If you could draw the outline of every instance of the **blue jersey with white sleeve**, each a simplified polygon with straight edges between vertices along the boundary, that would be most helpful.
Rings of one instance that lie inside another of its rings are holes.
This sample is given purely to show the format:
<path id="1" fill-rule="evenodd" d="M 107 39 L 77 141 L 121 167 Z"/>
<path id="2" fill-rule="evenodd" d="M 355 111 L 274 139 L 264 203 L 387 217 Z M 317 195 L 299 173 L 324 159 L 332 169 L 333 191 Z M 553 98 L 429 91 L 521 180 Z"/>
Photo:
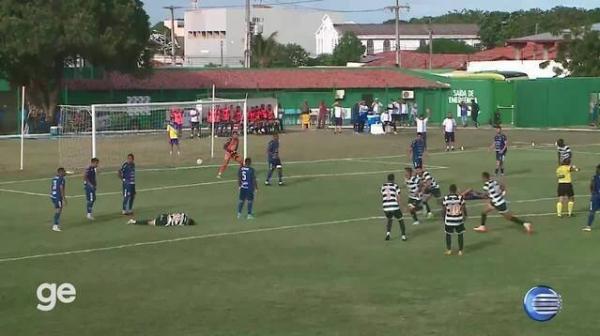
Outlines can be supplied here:
<path id="1" fill-rule="evenodd" d="M 502 153 L 502 154 L 506 152 L 506 148 L 507 138 L 505 134 L 496 134 L 494 138 L 494 147 L 496 152 L 498 153 Z"/>
<path id="2" fill-rule="evenodd" d="M 52 179 L 51 186 L 50 198 L 57 200 L 62 200 L 64 195 L 62 193 L 62 189 L 64 189 L 65 185 L 65 181 L 64 177 L 57 175 Z"/>
<path id="3" fill-rule="evenodd" d="M 423 139 L 416 139 L 412 141 L 411 145 L 413 160 L 422 158 L 425 151 L 425 143 Z"/>
<path id="4" fill-rule="evenodd" d="M 268 144 L 268 156 L 270 160 L 271 160 L 278 157 L 279 155 L 279 142 L 280 141 L 272 139 Z"/>
<path id="5" fill-rule="evenodd" d="M 121 173 L 123 184 L 134 185 L 135 185 L 135 163 L 132 163 L 124 162 L 121 168 Z"/>
<path id="6" fill-rule="evenodd" d="M 85 170 L 84 177 L 84 185 L 91 188 L 95 189 L 97 185 L 96 176 L 96 168 L 92 166 L 90 166 Z"/>
<path id="7" fill-rule="evenodd" d="M 254 168 L 250 167 L 241 167 L 239 171 L 239 185 L 241 189 L 246 190 L 250 192 L 252 192 L 256 189 L 255 182 L 255 172 Z"/>

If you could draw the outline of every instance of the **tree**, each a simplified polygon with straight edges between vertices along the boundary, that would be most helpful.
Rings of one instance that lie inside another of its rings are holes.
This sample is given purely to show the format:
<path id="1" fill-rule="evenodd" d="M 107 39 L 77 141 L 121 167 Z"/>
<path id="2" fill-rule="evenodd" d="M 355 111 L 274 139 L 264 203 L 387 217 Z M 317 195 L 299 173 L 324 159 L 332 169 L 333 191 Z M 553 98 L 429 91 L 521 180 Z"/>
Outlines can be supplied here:
<path id="1" fill-rule="evenodd" d="M 52 118 L 59 100 L 59 93 L 62 85 L 65 65 L 70 60 L 81 58 L 93 65 L 109 70 L 133 73 L 149 68 L 151 55 L 147 46 L 150 32 L 148 18 L 141 0 L 2 0 L 0 6 L 0 76 L 4 76 L 14 85 L 28 87 L 27 99 L 35 106 L 42 109 Z"/>
<path id="2" fill-rule="evenodd" d="M 251 42 L 251 67 L 266 68 L 270 67 L 276 59 L 279 46 L 279 44 L 276 40 L 277 32 L 274 32 L 265 39 L 261 34 L 254 36 Z"/>
<path id="3" fill-rule="evenodd" d="M 299 45 L 292 43 L 284 45 L 278 44 L 276 60 L 274 62 L 274 66 L 281 67 L 296 67 L 305 66 L 309 65 L 310 55 L 306 50 Z"/>
<path id="4" fill-rule="evenodd" d="M 356 36 L 353 32 L 345 32 L 341 38 L 339 42 L 334 49 L 332 56 L 333 65 L 345 66 L 349 62 L 355 62 L 359 61 L 364 54 L 366 48 Z"/>
<path id="5" fill-rule="evenodd" d="M 477 51 L 477 49 L 467 44 L 463 41 L 454 40 L 450 39 L 433 39 L 433 48 L 432 52 L 435 54 L 468 54 L 473 53 Z M 429 52 L 429 45 L 423 45 L 417 49 L 418 52 L 427 53 Z"/>
<path id="6" fill-rule="evenodd" d="M 563 67 L 569 71 L 572 76 L 592 77 L 596 77 L 600 76 L 600 32 L 587 29 L 583 31 L 578 31 L 574 29 L 572 34 L 564 41 L 560 45 L 557 57 L 557 61 L 561 63 Z M 555 69 L 556 74 L 561 74 L 560 70 Z"/>

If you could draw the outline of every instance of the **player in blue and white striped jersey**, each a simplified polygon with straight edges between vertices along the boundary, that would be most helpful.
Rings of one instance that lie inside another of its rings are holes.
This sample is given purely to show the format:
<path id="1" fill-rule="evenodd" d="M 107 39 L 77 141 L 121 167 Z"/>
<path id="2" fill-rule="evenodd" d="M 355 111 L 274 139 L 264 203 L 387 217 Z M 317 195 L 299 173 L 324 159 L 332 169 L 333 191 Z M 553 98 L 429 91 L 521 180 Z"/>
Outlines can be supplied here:
<path id="1" fill-rule="evenodd" d="M 407 167 L 405 170 L 405 183 L 407 187 L 409 195 L 408 202 L 408 208 L 414 221 L 412 225 L 416 225 L 420 224 L 416 213 L 424 207 L 422 207 L 421 190 L 421 180 L 419 177 L 411 167 Z"/>
<path id="2" fill-rule="evenodd" d="M 563 139 L 558 139 L 556 143 L 557 147 L 558 164 L 560 165 L 567 160 L 573 161 L 572 158 L 573 157 L 571 149 L 568 145 L 566 145 Z M 576 169 L 576 167 L 572 165 L 572 167 Z"/>
<path id="3" fill-rule="evenodd" d="M 387 178 L 387 182 L 382 185 L 381 190 L 383 211 L 387 219 L 386 230 L 386 236 L 385 240 L 391 240 L 391 233 L 393 218 L 396 218 L 399 222 L 401 234 L 401 238 L 404 242 L 407 240 L 402 212 L 400 208 L 400 202 L 399 200 L 400 190 L 399 186 L 395 182 L 395 178 L 394 174 L 389 174 Z"/>
<path id="4" fill-rule="evenodd" d="M 532 223 L 526 222 L 515 216 L 509 211 L 504 197 L 505 195 L 505 187 L 496 180 L 491 178 L 490 174 L 487 172 L 483 172 L 482 177 L 484 184 L 483 189 L 489 202 L 486 206 L 481 215 L 481 225 L 473 229 L 478 232 L 487 232 L 486 223 L 487 215 L 494 210 L 498 211 L 504 218 L 520 225 L 524 228 L 527 233 L 532 233 Z"/>
<path id="5" fill-rule="evenodd" d="M 463 255 L 464 241 L 463 235 L 465 230 L 464 224 L 466 216 L 466 207 L 464 197 L 458 194 L 456 185 L 452 184 L 449 188 L 449 194 L 445 196 L 442 203 L 443 207 L 442 215 L 444 216 L 446 245 L 446 255 L 452 255 L 451 242 L 452 234 L 455 233 L 458 235 L 458 242 L 459 248 L 458 253 L 459 257 Z"/>

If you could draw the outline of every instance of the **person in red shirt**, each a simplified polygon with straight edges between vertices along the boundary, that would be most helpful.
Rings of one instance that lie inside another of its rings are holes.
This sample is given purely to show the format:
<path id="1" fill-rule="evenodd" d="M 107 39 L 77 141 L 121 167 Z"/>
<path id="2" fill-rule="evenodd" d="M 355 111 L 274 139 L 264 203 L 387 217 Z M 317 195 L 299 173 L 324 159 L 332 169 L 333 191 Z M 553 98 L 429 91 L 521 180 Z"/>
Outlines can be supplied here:
<path id="1" fill-rule="evenodd" d="M 259 125 L 258 126 L 259 121 L 259 117 L 258 112 L 256 107 L 252 107 L 249 112 L 248 115 L 248 124 L 249 132 L 251 133 L 256 132 L 257 134 Z"/>
<path id="2" fill-rule="evenodd" d="M 219 114 L 220 106 L 216 104 L 215 108 L 210 110 L 207 117 L 207 120 L 212 130 L 213 126 L 216 132 L 217 130 L 217 126 L 219 122 Z M 217 136 L 216 133 L 215 136 Z"/>
<path id="3" fill-rule="evenodd" d="M 279 132 L 278 131 L 278 121 L 276 117 L 271 104 L 268 104 L 266 108 L 267 112 L 267 116 L 269 128 L 269 133 Z"/>
<path id="4" fill-rule="evenodd" d="M 183 120 L 184 116 L 183 111 L 181 108 L 174 106 L 170 108 L 170 119 L 178 133 L 179 137 L 181 137 L 181 133 L 183 128 Z"/>
<path id="5" fill-rule="evenodd" d="M 241 107 L 238 105 L 233 116 L 233 125 L 232 127 L 233 131 L 238 131 L 242 128 L 243 118 L 243 113 Z"/>
<path id="6" fill-rule="evenodd" d="M 221 136 L 227 134 L 229 134 L 230 130 L 231 116 L 231 109 L 227 107 L 225 107 L 221 110 L 220 117 L 220 130 L 219 132 Z"/>
<path id="7" fill-rule="evenodd" d="M 269 124 L 268 119 L 268 112 L 265 105 L 261 104 L 259 111 L 260 123 L 261 121 L 260 130 L 262 134 L 264 134 L 268 133 L 268 128 Z"/>
<path id="8" fill-rule="evenodd" d="M 223 173 L 228 167 L 229 163 L 232 159 L 242 165 L 243 163 L 241 156 L 237 153 L 239 145 L 239 139 L 238 135 L 235 131 L 232 135 L 224 145 L 223 147 L 225 151 L 224 159 L 223 164 L 219 167 L 217 178 L 221 178 Z"/>

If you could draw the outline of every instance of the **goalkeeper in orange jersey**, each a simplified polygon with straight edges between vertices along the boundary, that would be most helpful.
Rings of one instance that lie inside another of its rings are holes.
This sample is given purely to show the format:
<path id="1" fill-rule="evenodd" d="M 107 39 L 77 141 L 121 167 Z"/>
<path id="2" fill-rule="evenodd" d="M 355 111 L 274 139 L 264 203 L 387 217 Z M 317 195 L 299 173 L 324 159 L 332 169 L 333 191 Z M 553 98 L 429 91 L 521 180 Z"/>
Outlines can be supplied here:
<path id="1" fill-rule="evenodd" d="M 219 169 L 218 173 L 217 178 L 221 178 L 222 174 L 226 169 L 229 163 L 233 159 L 241 165 L 243 164 L 242 157 L 237 153 L 239 145 L 239 139 L 238 135 L 235 131 L 231 137 L 224 145 L 223 147 L 225 151 L 224 159 L 223 163 Z"/>

